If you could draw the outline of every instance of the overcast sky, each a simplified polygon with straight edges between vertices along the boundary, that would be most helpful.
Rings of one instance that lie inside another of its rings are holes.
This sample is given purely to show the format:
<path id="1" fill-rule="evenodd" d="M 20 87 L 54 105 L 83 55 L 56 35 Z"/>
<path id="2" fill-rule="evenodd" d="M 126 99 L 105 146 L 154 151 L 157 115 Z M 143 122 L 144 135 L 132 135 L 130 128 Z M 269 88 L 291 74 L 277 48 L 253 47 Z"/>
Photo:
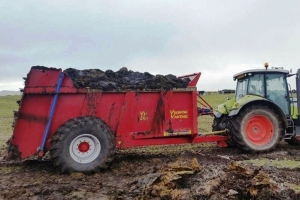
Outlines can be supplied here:
<path id="1" fill-rule="evenodd" d="M 46 1 L 28 0 L 17 1 L 1 0 L 0 8 L 0 90 L 16 90 L 23 87 L 22 77 L 26 76 L 32 65 L 40 65 L 65 69 L 70 67 L 80 69 L 98 68 L 102 70 L 112 69 L 117 70 L 124 66 L 131 70 L 143 72 L 147 71 L 153 74 L 173 74 L 177 76 L 197 72 L 202 72 L 198 85 L 198 90 L 215 90 L 227 88 L 234 89 L 235 85 L 232 75 L 246 69 L 263 68 L 264 62 L 269 62 L 270 66 L 282 67 L 296 71 L 300 66 L 300 1 L 294 0 L 249 0 L 245 1 L 237 0 L 200 0 L 196 1 L 156 0 L 127 0 L 111 1 L 89 0 L 85 1 L 79 0 L 50 0 Z"/>

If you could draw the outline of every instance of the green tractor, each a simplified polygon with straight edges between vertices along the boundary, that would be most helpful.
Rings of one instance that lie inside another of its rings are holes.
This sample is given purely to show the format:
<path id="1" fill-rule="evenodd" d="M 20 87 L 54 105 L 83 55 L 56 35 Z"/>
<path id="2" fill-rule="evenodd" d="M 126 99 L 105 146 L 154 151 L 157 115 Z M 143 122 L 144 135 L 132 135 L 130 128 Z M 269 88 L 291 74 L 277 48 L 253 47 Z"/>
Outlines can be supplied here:
<path id="1" fill-rule="evenodd" d="M 294 74 L 290 74 L 290 72 L 281 68 L 268 69 L 268 65 L 266 62 L 265 69 L 259 69 L 247 70 L 234 75 L 233 77 L 237 82 L 235 97 L 218 106 L 214 113 L 214 119 L 212 127 L 213 131 L 223 130 L 225 129 L 229 130 L 230 138 L 226 143 L 230 146 L 236 146 L 245 151 L 250 152 L 265 152 L 273 150 L 282 139 L 291 144 L 300 145 L 300 119 L 298 113 L 300 101 L 295 102 L 287 82 L 287 78 L 296 75 L 297 100 L 299 98 L 300 76 L 300 69 Z"/>

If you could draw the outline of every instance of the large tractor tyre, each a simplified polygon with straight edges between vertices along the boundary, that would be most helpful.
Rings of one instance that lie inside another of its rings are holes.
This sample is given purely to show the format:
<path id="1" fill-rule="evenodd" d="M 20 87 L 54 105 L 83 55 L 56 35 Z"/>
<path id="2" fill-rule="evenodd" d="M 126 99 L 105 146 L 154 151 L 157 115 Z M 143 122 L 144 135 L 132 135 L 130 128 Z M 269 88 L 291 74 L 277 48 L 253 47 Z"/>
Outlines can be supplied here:
<path id="1" fill-rule="evenodd" d="M 115 146 L 115 138 L 111 130 L 101 119 L 92 117 L 79 117 L 71 120 L 62 125 L 52 137 L 50 153 L 54 165 L 58 167 L 63 173 L 70 173 L 74 171 L 88 174 L 97 172 L 108 167 L 114 156 L 116 147 Z"/>
<path id="2" fill-rule="evenodd" d="M 299 146 L 300 144 L 300 136 L 294 136 L 290 139 L 285 139 L 286 142 L 291 145 L 295 145 Z"/>
<path id="3" fill-rule="evenodd" d="M 230 130 L 231 128 L 230 129 L 230 124 L 228 120 L 226 120 L 224 116 L 219 117 L 221 118 L 216 118 L 216 116 L 213 120 L 212 129 L 212 131 L 218 131 L 226 129 Z M 236 146 L 233 140 L 232 141 L 232 137 L 230 135 L 230 139 L 226 141 L 227 147 L 236 147 Z"/>
<path id="4" fill-rule="evenodd" d="M 236 116 L 232 120 L 232 137 L 238 147 L 244 151 L 249 152 L 267 152 L 273 150 L 280 141 L 282 137 L 282 123 L 279 119 L 278 115 L 271 109 L 267 107 L 263 106 L 250 106 L 252 107 L 247 107 Z"/>

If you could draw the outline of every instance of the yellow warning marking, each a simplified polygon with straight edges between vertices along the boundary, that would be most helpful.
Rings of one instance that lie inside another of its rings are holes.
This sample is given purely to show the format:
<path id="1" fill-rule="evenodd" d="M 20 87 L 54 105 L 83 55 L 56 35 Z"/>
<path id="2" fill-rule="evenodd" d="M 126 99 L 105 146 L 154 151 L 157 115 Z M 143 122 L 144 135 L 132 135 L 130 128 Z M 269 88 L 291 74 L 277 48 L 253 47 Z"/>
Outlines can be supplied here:
<path id="1" fill-rule="evenodd" d="M 140 120 L 143 121 L 148 120 L 148 113 L 144 111 L 140 111 Z"/>

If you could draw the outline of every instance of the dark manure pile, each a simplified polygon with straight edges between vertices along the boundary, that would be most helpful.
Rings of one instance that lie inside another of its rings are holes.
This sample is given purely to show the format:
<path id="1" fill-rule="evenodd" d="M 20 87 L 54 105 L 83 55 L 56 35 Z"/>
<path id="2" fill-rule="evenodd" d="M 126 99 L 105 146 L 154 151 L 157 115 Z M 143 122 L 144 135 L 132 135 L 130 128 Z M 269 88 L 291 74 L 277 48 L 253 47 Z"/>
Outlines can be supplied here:
<path id="1" fill-rule="evenodd" d="M 125 67 L 124 67 L 119 70 L 115 72 L 111 70 L 106 70 L 105 72 L 99 69 L 90 69 L 80 70 L 69 68 L 64 71 L 72 80 L 76 88 L 82 88 L 99 89 L 105 91 L 110 91 L 133 90 L 170 90 L 176 88 L 187 88 L 190 78 L 181 79 L 171 74 L 167 75 L 153 75 L 147 72 L 142 73 L 129 70 Z"/>

